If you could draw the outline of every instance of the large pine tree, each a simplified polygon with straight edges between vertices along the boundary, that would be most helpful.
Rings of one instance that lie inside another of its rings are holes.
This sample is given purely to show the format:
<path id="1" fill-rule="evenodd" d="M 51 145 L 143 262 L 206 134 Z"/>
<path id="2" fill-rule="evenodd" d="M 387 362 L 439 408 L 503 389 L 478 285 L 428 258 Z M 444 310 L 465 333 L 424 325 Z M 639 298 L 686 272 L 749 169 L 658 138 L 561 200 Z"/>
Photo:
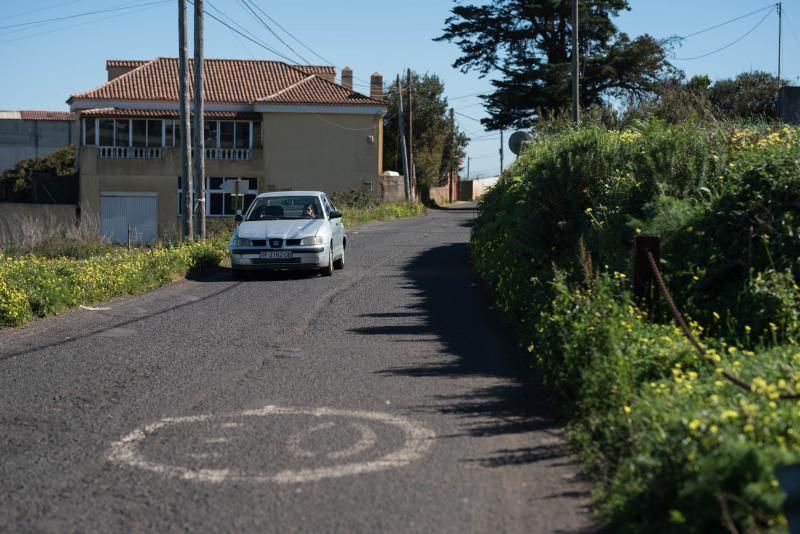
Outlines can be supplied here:
<path id="1" fill-rule="evenodd" d="M 485 97 L 486 108 L 491 118 L 483 120 L 488 129 L 530 126 L 537 116 L 557 112 L 570 105 L 571 35 L 571 0 L 495 0 L 485 5 L 462 5 L 459 0 L 454 0 L 459 4 L 451 10 L 452 15 L 446 19 L 444 33 L 435 40 L 454 42 L 463 52 L 453 65 L 465 72 L 475 70 L 483 76 L 499 72 L 500 77 L 490 81 L 496 90 Z M 580 0 L 581 105 L 601 104 L 605 96 L 641 96 L 652 92 L 662 75 L 671 69 L 663 45 L 648 34 L 634 39 L 618 30 L 612 19 L 622 11 L 629 9 L 628 0 Z"/>

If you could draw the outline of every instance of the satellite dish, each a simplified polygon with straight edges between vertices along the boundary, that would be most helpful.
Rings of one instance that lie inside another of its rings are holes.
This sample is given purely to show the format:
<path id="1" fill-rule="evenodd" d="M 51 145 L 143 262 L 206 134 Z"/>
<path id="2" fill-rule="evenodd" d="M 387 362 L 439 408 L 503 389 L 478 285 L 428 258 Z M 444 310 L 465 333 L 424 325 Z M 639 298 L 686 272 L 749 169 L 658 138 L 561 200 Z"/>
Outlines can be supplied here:
<path id="1" fill-rule="evenodd" d="M 509 148 L 515 155 L 519 155 L 524 143 L 528 142 L 532 140 L 532 135 L 525 131 L 515 131 L 510 137 L 508 142 Z"/>

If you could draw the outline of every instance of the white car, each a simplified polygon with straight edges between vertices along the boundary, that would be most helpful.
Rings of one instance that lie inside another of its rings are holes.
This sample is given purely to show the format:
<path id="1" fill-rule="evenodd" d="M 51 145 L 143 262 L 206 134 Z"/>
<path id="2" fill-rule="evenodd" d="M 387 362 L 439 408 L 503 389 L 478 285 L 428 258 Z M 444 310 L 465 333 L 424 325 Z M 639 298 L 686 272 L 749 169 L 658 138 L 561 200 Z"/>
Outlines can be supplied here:
<path id="1" fill-rule="evenodd" d="M 236 216 L 240 223 L 230 241 L 230 254 L 233 276 L 240 280 L 244 271 L 286 269 L 304 269 L 319 270 L 323 275 L 330 276 L 335 268 L 340 269 L 344 267 L 346 243 L 346 238 L 342 215 L 323 192 L 313 191 L 288 191 L 259 194 L 252 202 L 243 217 Z"/>

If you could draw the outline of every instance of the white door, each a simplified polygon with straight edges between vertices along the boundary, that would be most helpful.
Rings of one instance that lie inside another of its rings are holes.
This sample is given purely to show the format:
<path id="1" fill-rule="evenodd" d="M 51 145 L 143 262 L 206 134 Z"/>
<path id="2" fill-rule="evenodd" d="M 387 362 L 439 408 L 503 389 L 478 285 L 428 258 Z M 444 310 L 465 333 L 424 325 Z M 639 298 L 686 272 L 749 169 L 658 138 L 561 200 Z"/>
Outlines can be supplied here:
<path id="1" fill-rule="evenodd" d="M 157 238 L 157 211 L 158 199 L 156 193 L 133 194 L 119 193 L 121 194 L 102 193 L 101 198 L 101 235 L 107 238 L 114 243 L 126 243 L 128 238 L 128 226 L 130 224 L 131 242 L 148 243 L 154 242 Z"/>

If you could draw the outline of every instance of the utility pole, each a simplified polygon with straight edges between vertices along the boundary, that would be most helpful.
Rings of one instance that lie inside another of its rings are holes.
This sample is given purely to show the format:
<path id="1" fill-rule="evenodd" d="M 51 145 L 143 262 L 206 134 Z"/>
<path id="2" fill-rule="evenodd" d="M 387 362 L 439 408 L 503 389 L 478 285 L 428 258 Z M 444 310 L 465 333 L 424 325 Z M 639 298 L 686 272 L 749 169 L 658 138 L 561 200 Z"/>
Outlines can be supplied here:
<path id="1" fill-rule="evenodd" d="M 180 79 L 179 90 L 179 101 L 180 122 L 179 126 L 181 149 L 181 185 L 184 197 L 182 220 L 183 236 L 190 241 L 194 239 L 193 216 L 193 191 L 190 149 L 190 124 L 188 64 L 188 44 L 186 28 L 187 4 L 186 0 L 179 0 L 179 75 Z"/>
<path id="2" fill-rule="evenodd" d="M 407 73 L 408 101 L 408 151 L 409 155 L 408 158 L 411 177 L 410 181 L 412 194 L 415 198 L 416 186 L 416 179 L 415 166 L 413 154 L 413 82 L 410 68 L 408 68 Z"/>
<path id="3" fill-rule="evenodd" d="M 404 178 L 405 197 L 406 201 L 410 199 L 410 185 L 409 168 L 408 153 L 406 143 L 404 120 L 403 99 L 402 91 L 399 74 L 397 77 L 397 89 L 399 102 L 398 115 L 399 140 L 400 140 Z"/>
<path id="4" fill-rule="evenodd" d="M 782 84 L 781 79 L 781 63 L 782 41 L 782 2 L 777 2 L 777 10 L 779 26 L 778 30 L 778 62 L 777 71 L 778 85 L 778 89 L 780 89 Z"/>
<path id="5" fill-rule="evenodd" d="M 198 187 L 198 218 L 200 235 L 201 239 L 206 240 L 206 219 L 204 158 L 205 154 L 204 143 L 203 64 L 203 0 L 194 0 L 195 13 L 194 20 L 194 71 L 195 76 L 194 101 L 194 166 L 195 182 Z"/>
<path id="6" fill-rule="evenodd" d="M 501 128 L 500 133 L 500 146 L 499 150 L 500 160 L 500 173 L 502 176 L 504 164 L 504 132 Z"/>
<path id="7" fill-rule="evenodd" d="M 470 165 L 471 157 L 467 157 L 467 178 L 468 182 L 470 178 Z"/>
<path id="8" fill-rule="evenodd" d="M 579 95 L 579 39 L 579 0 L 572 0 L 572 92 L 572 120 L 576 125 L 580 124 Z"/>

